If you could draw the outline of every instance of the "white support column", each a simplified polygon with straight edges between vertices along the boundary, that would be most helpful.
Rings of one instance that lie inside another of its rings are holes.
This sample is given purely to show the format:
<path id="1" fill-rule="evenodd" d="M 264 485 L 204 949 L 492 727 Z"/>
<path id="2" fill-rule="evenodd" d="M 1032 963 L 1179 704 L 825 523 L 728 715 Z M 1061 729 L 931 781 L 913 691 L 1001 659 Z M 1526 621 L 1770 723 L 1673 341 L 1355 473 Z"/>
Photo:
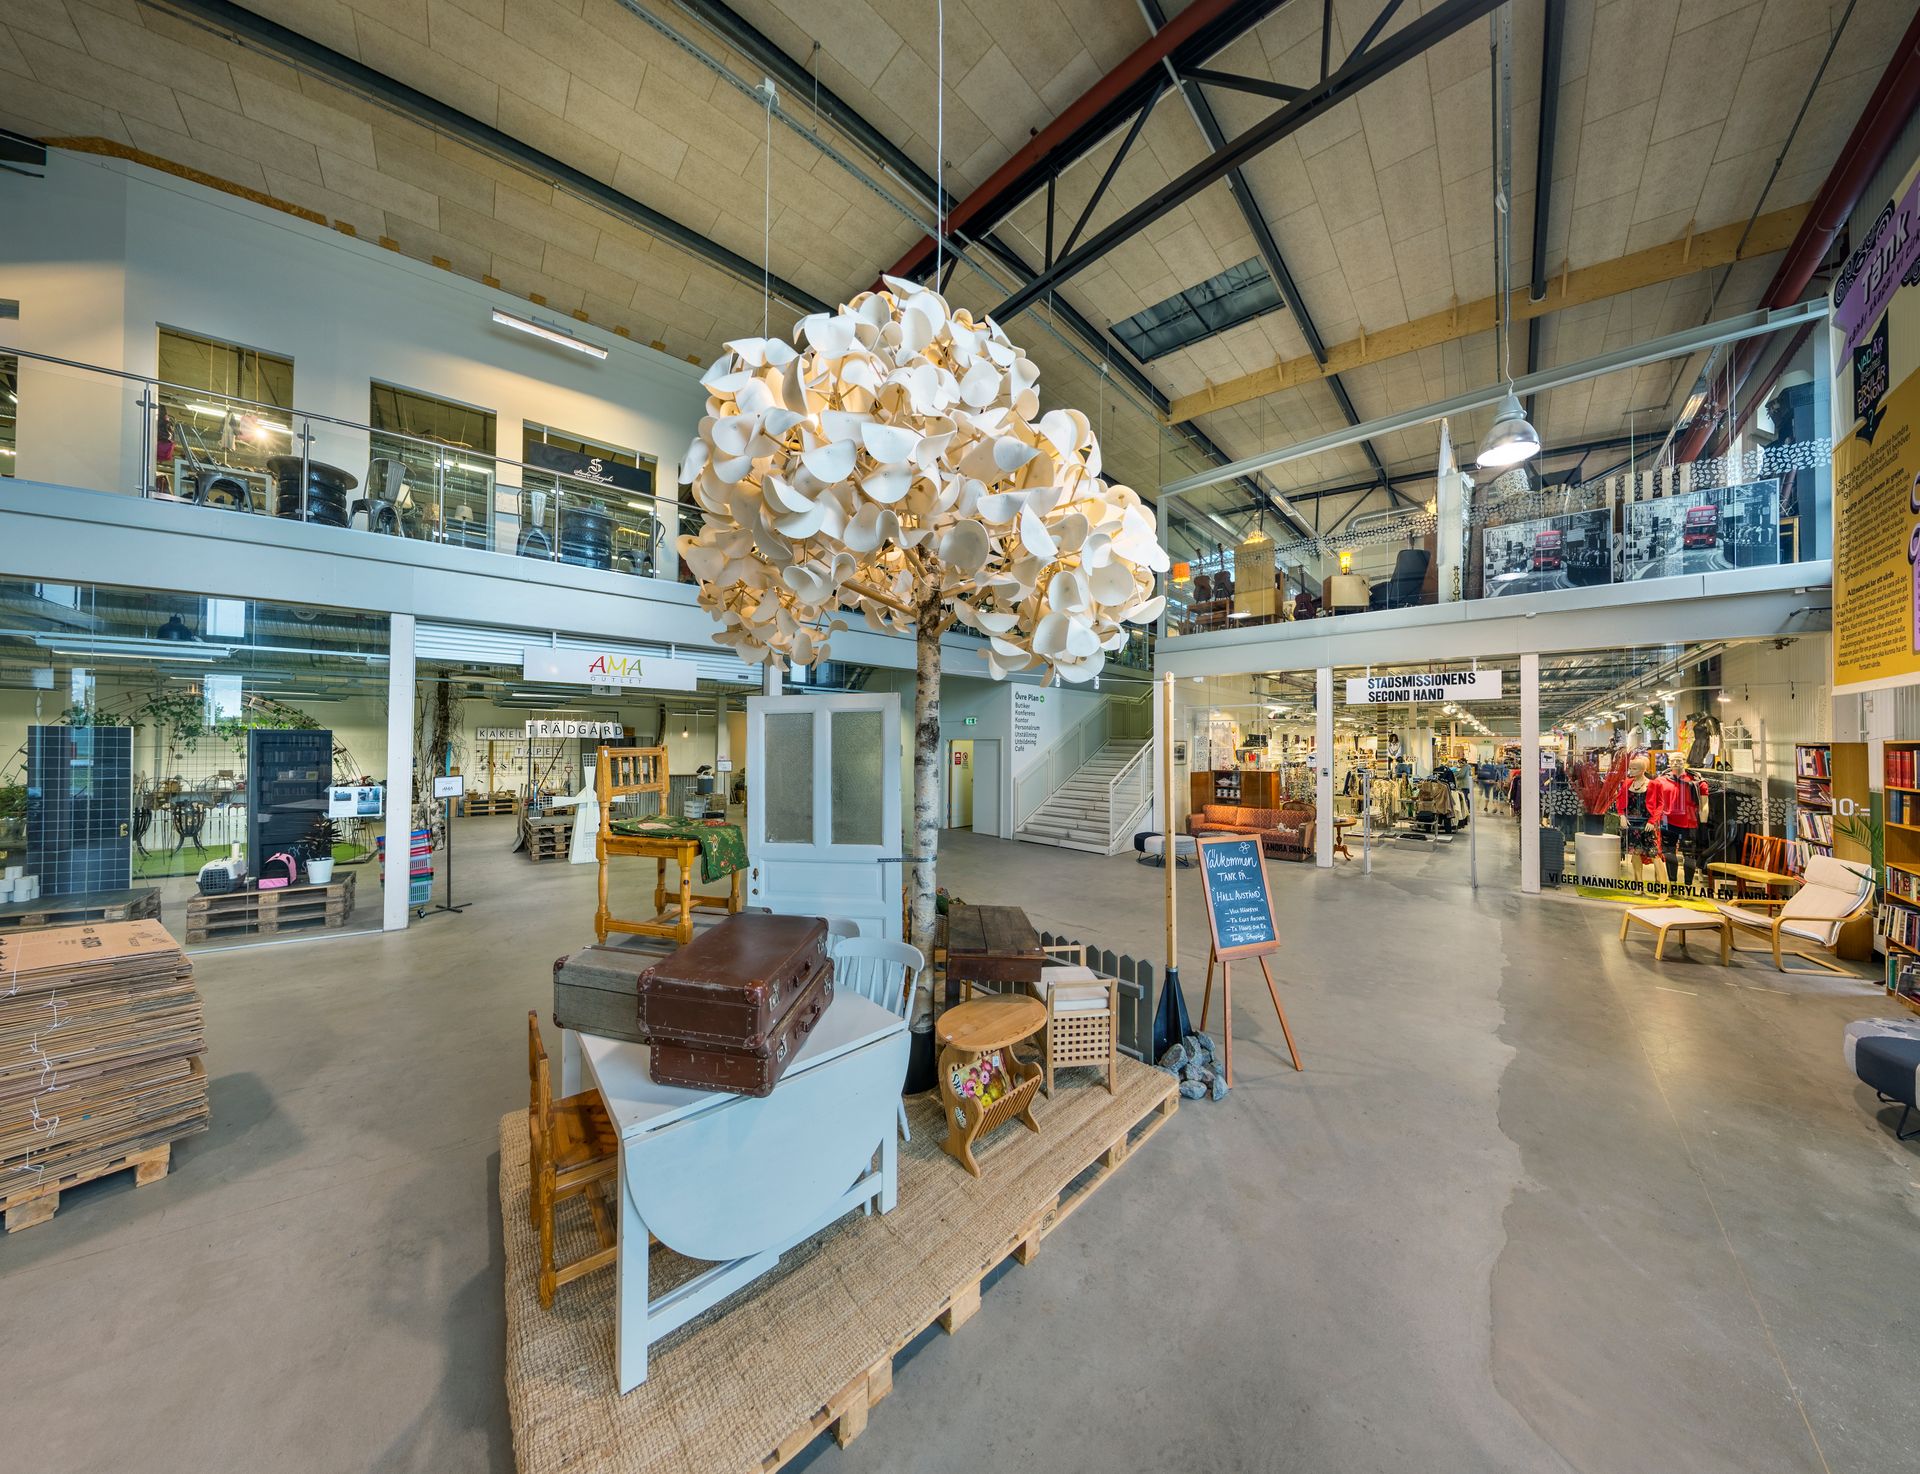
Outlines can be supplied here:
<path id="1" fill-rule="evenodd" d="M 1536 653 L 1525 653 L 1520 658 L 1520 725 L 1521 754 L 1520 839 L 1521 889 L 1524 894 L 1540 893 L 1540 744 L 1539 689 L 1540 656 Z"/>
<path id="2" fill-rule="evenodd" d="M 1316 864 L 1321 868 L 1332 868 L 1335 831 L 1333 795 L 1334 746 L 1334 672 L 1328 666 L 1316 670 L 1316 766 L 1315 770 L 1316 846 Z"/>
<path id="3" fill-rule="evenodd" d="M 388 695 L 386 859 L 383 899 L 383 930 L 405 930 L 409 918 L 411 807 L 413 780 L 415 683 L 415 617 L 410 614 L 393 614 L 390 619 L 389 691 Z"/>
<path id="4" fill-rule="evenodd" d="M 715 764 L 717 773 L 719 760 L 730 760 L 732 756 L 728 718 L 729 700 L 725 693 L 715 696 L 715 707 L 716 734 L 715 739 Z"/>
<path id="5" fill-rule="evenodd" d="M 763 694 L 770 696 L 782 695 L 782 674 L 779 668 L 769 662 L 763 667 Z"/>

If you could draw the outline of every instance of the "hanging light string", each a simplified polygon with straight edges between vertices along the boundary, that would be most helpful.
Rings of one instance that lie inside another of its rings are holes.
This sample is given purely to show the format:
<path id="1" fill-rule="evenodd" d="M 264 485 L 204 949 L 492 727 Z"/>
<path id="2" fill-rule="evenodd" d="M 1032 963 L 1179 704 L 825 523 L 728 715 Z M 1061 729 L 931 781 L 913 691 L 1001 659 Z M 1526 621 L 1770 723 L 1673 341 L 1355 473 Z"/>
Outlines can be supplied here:
<path id="1" fill-rule="evenodd" d="M 772 126 L 775 95 L 773 81 L 769 78 L 763 82 L 766 108 L 765 128 L 765 175 L 763 192 L 763 338 L 770 336 L 770 256 L 772 164 L 771 153 Z"/>
<path id="2" fill-rule="evenodd" d="M 934 284 L 936 290 L 941 290 L 944 274 L 944 242 L 947 231 L 947 210 L 944 186 L 944 0 L 935 0 L 936 16 L 936 110 L 935 169 L 936 269 Z"/>

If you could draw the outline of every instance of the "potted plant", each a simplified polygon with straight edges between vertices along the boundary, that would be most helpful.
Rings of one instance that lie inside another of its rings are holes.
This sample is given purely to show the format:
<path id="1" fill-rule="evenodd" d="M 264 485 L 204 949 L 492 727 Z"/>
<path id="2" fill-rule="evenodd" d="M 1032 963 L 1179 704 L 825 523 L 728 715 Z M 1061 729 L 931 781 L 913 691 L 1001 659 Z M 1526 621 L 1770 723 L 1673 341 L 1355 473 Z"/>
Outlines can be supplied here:
<path id="1" fill-rule="evenodd" d="M 306 867 L 308 881 L 312 884 L 323 885 L 331 881 L 334 865 L 334 847 L 337 841 L 336 827 L 330 817 L 320 816 L 314 820 L 309 833 Z"/>

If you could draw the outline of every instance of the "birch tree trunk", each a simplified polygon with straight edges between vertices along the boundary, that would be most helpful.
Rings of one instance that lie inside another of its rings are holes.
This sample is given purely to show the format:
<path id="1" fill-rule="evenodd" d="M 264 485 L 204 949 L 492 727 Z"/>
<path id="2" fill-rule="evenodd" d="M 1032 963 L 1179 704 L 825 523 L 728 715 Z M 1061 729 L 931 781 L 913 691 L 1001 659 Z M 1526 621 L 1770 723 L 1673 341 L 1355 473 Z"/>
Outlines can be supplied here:
<path id="1" fill-rule="evenodd" d="M 936 866 L 938 842 L 940 755 L 941 610 L 937 600 L 921 607 L 916 636 L 916 674 L 914 699 L 913 808 L 911 826 L 909 940 L 926 961 L 915 987 L 912 1021 L 914 1029 L 930 1027 L 933 1008 L 933 958 L 936 930 Z"/>

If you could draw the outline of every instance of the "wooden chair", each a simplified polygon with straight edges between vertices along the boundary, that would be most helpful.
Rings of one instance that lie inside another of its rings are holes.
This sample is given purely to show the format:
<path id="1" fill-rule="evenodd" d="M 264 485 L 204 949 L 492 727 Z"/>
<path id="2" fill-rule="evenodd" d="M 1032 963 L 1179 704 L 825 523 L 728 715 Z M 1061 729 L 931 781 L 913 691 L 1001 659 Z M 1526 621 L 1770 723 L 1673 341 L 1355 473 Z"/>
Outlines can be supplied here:
<path id="1" fill-rule="evenodd" d="M 1776 970 L 1785 972 L 1783 957 L 1791 955 L 1825 971 L 1844 976 L 1855 975 L 1837 963 L 1804 950 L 1806 943 L 1836 957 L 1842 929 L 1871 910 L 1875 888 L 1870 872 L 1863 867 L 1818 854 L 1809 859 L 1802 887 L 1789 899 L 1746 898 L 1732 903 L 1717 903 L 1716 909 L 1736 930 L 1768 937 Z M 1783 951 L 1783 940 L 1803 945 Z"/>
<path id="2" fill-rule="evenodd" d="M 706 909 L 737 913 L 743 907 L 742 872 L 733 872 L 728 896 L 696 895 L 693 890 L 693 874 L 700 861 L 700 848 L 695 839 L 671 835 L 625 835 L 612 831 L 618 800 L 644 794 L 656 795 L 661 815 L 666 815 L 669 797 L 668 750 L 663 747 L 598 749 L 596 789 L 600 813 L 596 842 L 598 866 L 598 905 L 595 924 L 597 941 L 604 944 L 609 932 L 665 937 L 684 946 L 693 939 L 692 911 Z M 656 859 L 655 918 L 649 922 L 614 918 L 608 906 L 608 859 L 617 855 Z M 678 866 L 677 904 L 669 911 L 664 872 L 669 859 Z"/>
<path id="3" fill-rule="evenodd" d="M 528 1012 L 530 1215 L 539 1237 L 538 1287 L 542 1308 L 551 1308 L 557 1287 L 617 1261 L 616 1231 L 602 1189 L 618 1192 L 618 1138 L 597 1089 L 556 1100 L 552 1098 L 549 1060 L 543 1044 L 537 1013 Z M 555 1212 L 558 1202 L 577 1196 L 584 1197 L 602 1248 L 565 1265 L 555 1266 Z"/>
<path id="4" fill-rule="evenodd" d="M 835 988 L 837 992 L 857 994 L 888 1009 L 902 1019 L 908 1017 L 911 983 L 924 968 L 923 954 L 909 944 L 876 938 L 866 938 L 855 935 L 831 942 Z M 912 1140 L 903 1101 L 897 1118 L 903 1139 Z"/>
<path id="5" fill-rule="evenodd" d="M 1041 1034 L 1044 1094 L 1051 1098 L 1055 1070 L 1083 1066 L 1105 1067 L 1107 1091 L 1114 1093 L 1117 1061 L 1117 980 L 1100 977 L 1085 965 L 1085 947 L 1076 945 L 1055 945 L 1044 948 L 1048 956 L 1062 960 L 1044 967 L 1035 991 L 1047 1005 L 1047 1023 Z"/>

